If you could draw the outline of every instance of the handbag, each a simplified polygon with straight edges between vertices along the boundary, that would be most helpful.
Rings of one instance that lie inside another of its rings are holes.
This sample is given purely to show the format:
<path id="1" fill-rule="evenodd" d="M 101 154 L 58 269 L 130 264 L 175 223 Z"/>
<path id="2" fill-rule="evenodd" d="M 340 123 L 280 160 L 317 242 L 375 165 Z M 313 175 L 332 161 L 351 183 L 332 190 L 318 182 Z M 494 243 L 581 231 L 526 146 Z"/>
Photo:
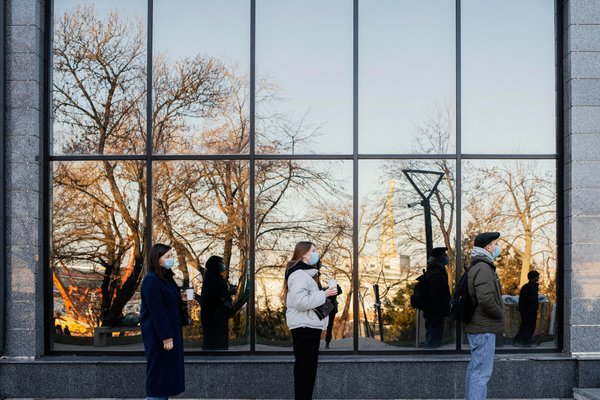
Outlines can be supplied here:
<path id="1" fill-rule="evenodd" d="M 330 315 L 334 308 L 335 307 L 332 301 L 328 298 L 327 297 L 325 303 L 320 306 L 313 309 L 313 310 L 319 319 L 322 320 L 326 317 Z"/>
<path id="2" fill-rule="evenodd" d="M 182 326 L 188 326 L 192 324 L 192 320 L 189 314 L 187 303 L 186 303 L 182 301 L 180 302 L 180 306 L 181 322 Z"/>

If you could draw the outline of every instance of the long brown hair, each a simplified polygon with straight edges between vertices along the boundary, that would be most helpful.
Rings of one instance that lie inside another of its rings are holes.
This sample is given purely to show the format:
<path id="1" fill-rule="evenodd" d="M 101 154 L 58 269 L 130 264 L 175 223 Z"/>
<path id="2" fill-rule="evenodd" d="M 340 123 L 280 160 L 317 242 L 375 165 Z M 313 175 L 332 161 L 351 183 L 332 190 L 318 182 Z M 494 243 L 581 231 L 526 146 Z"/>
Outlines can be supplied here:
<path id="1" fill-rule="evenodd" d="M 307 241 L 299 241 L 295 246 L 291 261 L 287 262 L 286 271 L 285 269 L 286 275 L 289 270 L 299 262 L 302 261 L 303 256 L 314 246 L 314 243 Z M 285 305 L 286 301 L 288 290 L 287 279 L 284 279 L 281 292 L 281 299 Z"/>

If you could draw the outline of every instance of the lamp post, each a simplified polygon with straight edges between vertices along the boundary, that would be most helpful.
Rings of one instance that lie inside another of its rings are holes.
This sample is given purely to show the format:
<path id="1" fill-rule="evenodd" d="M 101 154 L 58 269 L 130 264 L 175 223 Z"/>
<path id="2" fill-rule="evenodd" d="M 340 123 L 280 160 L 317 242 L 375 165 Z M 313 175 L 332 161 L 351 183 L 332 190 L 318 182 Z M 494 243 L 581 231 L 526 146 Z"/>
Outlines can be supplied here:
<path id="1" fill-rule="evenodd" d="M 436 190 L 444 175 L 442 172 L 422 170 L 403 169 L 402 171 L 422 200 L 408 204 L 409 208 L 419 205 L 423 206 L 425 222 L 426 249 L 427 258 L 430 258 L 433 247 L 433 240 L 431 216 L 431 211 L 430 200 L 433 194 Z M 420 175 L 433 175 L 434 182 L 430 189 L 420 188 L 415 181 L 415 177 Z"/>

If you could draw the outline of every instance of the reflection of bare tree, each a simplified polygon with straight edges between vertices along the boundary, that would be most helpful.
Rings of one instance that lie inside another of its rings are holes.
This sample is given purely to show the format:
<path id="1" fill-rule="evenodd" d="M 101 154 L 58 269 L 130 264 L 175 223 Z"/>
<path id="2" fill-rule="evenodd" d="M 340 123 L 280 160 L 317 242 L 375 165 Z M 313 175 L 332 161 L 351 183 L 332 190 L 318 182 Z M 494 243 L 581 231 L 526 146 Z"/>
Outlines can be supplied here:
<path id="1" fill-rule="evenodd" d="M 104 154 L 109 153 L 143 153 L 145 144 L 145 125 L 140 122 L 144 116 L 145 79 L 144 30 L 141 21 L 130 23 L 122 20 L 114 13 L 104 20 L 98 18 L 93 7 L 78 7 L 72 12 L 68 12 L 56 20 L 53 46 L 54 62 L 54 109 L 56 121 L 55 129 L 65 133 L 63 147 L 64 152 Z"/>
<path id="2" fill-rule="evenodd" d="M 533 162 L 515 162 L 503 167 L 481 167 L 473 177 L 469 190 L 471 194 L 467 202 L 467 208 L 473 220 L 469 228 L 474 231 L 499 230 L 503 231 L 503 240 L 514 254 L 520 266 L 518 284 L 518 288 L 528 281 L 527 275 L 537 259 L 538 268 L 543 268 L 546 277 L 554 281 L 554 274 L 549 271 L 551 266 L 556 260 L 555 224 L 556 220 L 556 202 L 554 181 L 550 173 L 540 172 Z M 486 200 L 481 199 L 484 192 Z"/>
<path id="3" fill-rule="evenodd" d="M 54 47 L 54 93 L 55 131 L 61 134 L 61 150 L 68 153 L 117 154 L 129 153 L 140 154 L 145 153 L 145 110 L 144 101 L 146 94 L 144 31 L 141 22 L 129 23 L 113 12 L 105 19 L 99 18 L 92 7 L 79 7 L 57 19 Z M 82 195 L 82 207 L 72 210 L 73 215 L 82 215 L 81 229 L 94 234 L 90 236 L 76 236 L 69 228 L 69 217 L 54 219 L 54 257 L 64 263 L 76 263 L 84 261 L 99 265 L 104 269 L 101 287 L 101 312 L 103 324 L 114 324 L 121 318 L 123 308 L 137 290 L 141 276 L 144 249 L 145 193 L 145 167 L 142 163 L 99 161 L 93 175 L 96 180 L 89 182 L 89 168 L 69 168 L 63 165 L 56 168 L 54 176 L 56 191 L 55 214 L 60 214 L 59 207 Z M 213 61 L 196 58 L 176 65 L 174 69 L 162 68 L 159 61 L 155 79 L 156 85 L 168 85 L 170 98 L 154 103 L 153 120 L 158 148 L 164 148 L 162 141 L 171 140 L 181 121 L 189 112 L 209 113 L 222 99 L 221 83 L 224 69 Z M 124 264 L 123 256 L 130 253 L 130 260 Z M 57 221 L 65 222 L 63 226 L 56 226 Z"/>
<path id="4" fill-rule="evenodd" d="M 76 164 L 57 164 L 54 175 L 55 195 L 53 229 L 53 268 L 55 272 L 66 264 L 79 264 L 83 266 L 98 266 L 104 270 L 100 287 L 101 300 L 100 311 L 101 320 L 106 324 L 112 324 L 119 320 L 124 306 L 134 293 L 140 278 L 142 267 L 143 241 L 141 233 L 143 229 L 140 223 L 144 211 L 144 198 L 140 194 L 140 181 L 143 182 L 144 171 L 141 163 L 133 162 L 115 163 L 105 162 Z M 80 311 L 87 308 L 82 306 Z"/>
<path id="5" fill-rule="evenodd" d="M 119 154 L 145 154 L 146 92 L 144 30 L 142 22 L 132 23 L 113 13 L 102 19 L 91 7 L 79 7 L 63 15 L 56 23 L 54 97 L 56 148 L 64 153 Z M 102 324 L 114 324 L 120 319 L 124 306 L 133 296 L 140 282 L 146 217 L 145 164 L 140 162 L 103 160 L 78 164 L 60 163 L 54 173 L 53 265 L 69 269 L 81 268 L 101 271 L 101 279 L 91 286 L 98 288 Z M 222 253 L 228 269 L 238 280 L 237 300 L 242 301 L 246 292 L 246 271 L 249 254 L 249 166 L 246 161 L 209 160 L 200 162 L 156 162 L 153 169 L 154 237 L 174 245 L 185 285 L 189 282 L 192 270 L 202 271 L 202 259 L 213 253 Z M 154 56 L 152 121 L 154 152 L 188 153 L 190 148 L 217 154 L 236 154 L 248 152 L 249 142 L 248 81 L 214 59 L 198 56 L 173 62 L 164 54 Z M 292 232 L 314 234 L 331 243 L 338 237 L 348 234 L 349 222 L 342 227 L 329 225 L 335 218 L 335 212 L 329 212 L 326 223 L 304 219 L 294 220 L 281 202 L 296 190 L 311 186 L 307 200 L 327 212 L 327 199 L 338 199 L 340 193 L 328 172 L 313 168 L 308 163 L 265 161 L 258 165 L 256 179 L 256 208 L 257 242 L 259 249 L 277 250 L 284 238 Z M 279 114 L 256 116 L 263 135 L 282 130 L 292 143 L 268 143 L 258 150 L 264 153 L 286 151 L 309 139 L 317 130 Z M 257 101 L 275 101 L 277 86 L 262 81 Z"/>

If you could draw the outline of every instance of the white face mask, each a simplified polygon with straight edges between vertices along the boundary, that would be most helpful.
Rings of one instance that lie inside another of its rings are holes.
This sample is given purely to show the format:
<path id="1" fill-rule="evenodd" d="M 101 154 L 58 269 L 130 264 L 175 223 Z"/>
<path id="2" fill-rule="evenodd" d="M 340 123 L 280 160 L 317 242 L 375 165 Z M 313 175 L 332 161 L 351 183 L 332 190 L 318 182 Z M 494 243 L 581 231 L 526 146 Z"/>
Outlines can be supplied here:
<path id="1" fill-rule="evenodd" d="M 309 274 L 310 277 L 314 277 L 317 274 L 318 270 L 316 269 L 307 269 L 309 270 L 305 270 L 307 274 Z"/>

